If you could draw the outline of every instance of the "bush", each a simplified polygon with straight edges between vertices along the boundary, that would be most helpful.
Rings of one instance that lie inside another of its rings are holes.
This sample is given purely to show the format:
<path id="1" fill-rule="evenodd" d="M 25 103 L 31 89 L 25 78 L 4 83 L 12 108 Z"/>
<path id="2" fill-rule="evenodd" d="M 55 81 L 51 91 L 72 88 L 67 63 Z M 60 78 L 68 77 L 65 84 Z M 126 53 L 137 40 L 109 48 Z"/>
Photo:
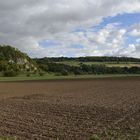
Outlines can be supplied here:
<path id="1" fill-rule="evenodd" d="M 85 73 L 79 68 L 75 68 L 73 71 L 75 72 L 72 72 L 76 75 L 81 75 Z"/>
<path id="2" fill-rule="evenodd" d="M 67 76 L 69 74 L 67 70 L 63 69 L 65 70 L 62 70 L 61 74 L 64 76 Z"/>
<path id="3" fill-rule="evenodd" d="M 39 72 L 39 76 L 44 76 L 44 73 L 43 72 Z"/>
<path id="4" fill-rule="evenodd" d="M 13 77 L 18 75 L 18 73 L 12 70 L 6 70 L 8 71 L 4 71 L 3 74 L 4 77 Z"/>
<path id="5" fill-rule="evenodd" d="M 55 76 L 62 76 L 62 74 L 60 73 L 55 73 Z"/>
<path id="6" fill-rule="evenodd" d="M 26 76 L 29 77 L 32 75 L 29 73 L 28 72 Z"/>

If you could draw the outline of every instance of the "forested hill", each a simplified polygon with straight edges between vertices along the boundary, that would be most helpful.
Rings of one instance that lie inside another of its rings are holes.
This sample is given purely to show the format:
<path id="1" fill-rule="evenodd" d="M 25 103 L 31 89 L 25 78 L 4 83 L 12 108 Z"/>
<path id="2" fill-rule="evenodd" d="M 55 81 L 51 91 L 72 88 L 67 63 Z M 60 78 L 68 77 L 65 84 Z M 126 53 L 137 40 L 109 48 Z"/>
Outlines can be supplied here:
<path id="1" fill-rule="evenodd" d="M 0 44 L 0 71 L 4 71 L 11 70 L 18 72 L 19 71 L 24 71 L 28 70 L 29 71 L 33 71 L 37 69 L 37 65 L 34 60 L 33 60 L 24 53 L 21 52 L 17 49 L 10 46 L 1 46 Z"/>
<path id="2" fill-rule="evenodd" d="M 62 57 L 58 58 L 45 58 L 37 59 L 39 58 L 34 59 L 42 70 L 44 71 L 61 74 L 63 75 L 76 74 L 76 75 L 83 74 L 83 75 L 86 74 L 140 74 L 140 59 L 136 58 L 118 57 L 87 57 L 71 58 Z"/>
<path id="3" fill-rule="evenodd" d="M 35 60 L 37 61 L 44 62 L 42 61 L 47 62 L 57 62 L 70 61 L 85 62 L 140 62 L 140 59 L 139 58 L 125 57 L 116 57 L 100 56 L 92 56 L 90 57 L 75 57 L 77 58 L 70 57 L 72 58 L 64 57 L 57 57 L 47 58 L 47 57 L 39 59 L 36 58 Z"/>

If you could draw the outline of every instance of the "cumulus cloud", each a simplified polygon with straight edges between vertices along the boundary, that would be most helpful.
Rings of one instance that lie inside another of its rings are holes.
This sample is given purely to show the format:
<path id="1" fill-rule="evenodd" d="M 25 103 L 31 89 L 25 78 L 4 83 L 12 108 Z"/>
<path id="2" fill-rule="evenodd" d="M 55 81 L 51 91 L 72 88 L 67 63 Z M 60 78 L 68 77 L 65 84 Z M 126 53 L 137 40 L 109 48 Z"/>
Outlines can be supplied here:
<path id="1" fill-rule="evenodd" d="M 130 33 L 131 36 L 140 37 L 140 30 L 135 29 L 131 32 Z"/>
<path id="2" fill-rule="evenodd" d="M 117 14 L 136 12 L 140 12 L 140 0 L 125 0 L 121 1 L 117 0 L 97 0 L 99 1 L 91 0 L 54 0 L 43 0 L 39 1 L 35 0 L 16 0 L 4 1 L 0 0 L 0 44 L 9 44 L 14 46 L 27 53 L 33 57 L 56 56 L 69 55 L 77 56 L 84 55 L 112 55 L 116 54 L 122 46 L 124 41 L 124 35 L 127 31 L 124 29 L 118 29 L 113 25 L 109 25 L 103 29 L 97 32 L 93 32 L 87 31 L 88 27 L 99 24 L 103 19 L 105 17 L 109 16 L 113 16 Z M 39 44 L 42 40 L 52 40 L 58 43 L 57 45 L 51 46 L 47 48 L 44 47 Z M 87 32 L 80 32 L 76 33 L 72 31 L 78 28 L 86 29 Z M 74 47 L 72 46 L 79 43 L 84 47 Z M 131 31 L 138 35 L 139 31 Z"/>
<path id="3" fill-rule="evenodd" d="M 53 53 L 54 57 L 63 52 L 63 56 L 71 55 L 74 56 L 88 56 L 93 55 L 97 56 L 104 55 L 108 55 L 110 56 L 116 54 L 122 47 L 124 43 L 124 36 L 126 32 L 126 30 L 118 27 L 114 24 L 108 24 L 108 25 L 98 31 L 85 30 L 84 32 L 81 31 L 68 33 L 58 34 L 54 35 L 50 40 L 53 42 L 57 41 L 57 43 L 55 43 L 60 45 L 58 46 L 51 46 L 46 49 L 48 53 L 52 49 L 56 50 L 54 52 L 58 52 L 56 53 L 57 54 Z M 48 54 L 49 56 L 49 53 Z"/>
<path id="4" fill-rule="evenodd" d="M 136 37 L 140 37 L 140 23 L 138 23 L 134 25 L 130 28 L 132 29 L 129 34 L 132 36 Z"/>

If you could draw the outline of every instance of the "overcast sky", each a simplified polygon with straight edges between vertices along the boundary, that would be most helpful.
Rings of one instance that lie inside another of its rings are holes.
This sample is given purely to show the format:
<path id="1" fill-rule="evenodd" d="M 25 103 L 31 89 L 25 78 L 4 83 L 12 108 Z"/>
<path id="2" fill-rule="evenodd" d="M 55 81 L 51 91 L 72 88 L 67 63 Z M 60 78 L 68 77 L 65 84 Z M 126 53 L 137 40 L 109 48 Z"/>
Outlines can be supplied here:
<path id="1" fill-rule="evenodd" d="M 140 58 L 140 0 L 8 0 L 0 0 L 0 44 L 6 44 L 11 45 L 26 53 L 32 57 L 53 57 L 66 56 L 70 57 L 87 56 L 123 56 L 136 57 Z"/>

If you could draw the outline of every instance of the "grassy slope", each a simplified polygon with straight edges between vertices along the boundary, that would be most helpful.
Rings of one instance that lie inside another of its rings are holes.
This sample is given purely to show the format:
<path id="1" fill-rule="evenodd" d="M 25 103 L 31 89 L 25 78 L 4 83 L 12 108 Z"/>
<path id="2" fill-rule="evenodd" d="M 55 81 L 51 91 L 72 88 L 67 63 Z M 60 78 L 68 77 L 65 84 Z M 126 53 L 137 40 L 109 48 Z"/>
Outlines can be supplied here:
<path id="1" fill-rule="evenodd" d="M 75 75 L 62 76 L 58 76 L 51 74 L 47 74 L 43 76 L 32 76 L 28 77 L 23 75 L 22 76 L 14 77 L 0 77 L 0 81 L 22 81 L 37 80 L 57 80 L 61 79 L 59 80 L 64 79 L 88 79 L 101 78 L 116 77 L 129 77 L 127 76 L 133 77 L 135 76 L 140 77 L 140 74 L 116 74 L 112 75 L 114 74 L 102 75 L 79 75 L 75 76 Z"/>

